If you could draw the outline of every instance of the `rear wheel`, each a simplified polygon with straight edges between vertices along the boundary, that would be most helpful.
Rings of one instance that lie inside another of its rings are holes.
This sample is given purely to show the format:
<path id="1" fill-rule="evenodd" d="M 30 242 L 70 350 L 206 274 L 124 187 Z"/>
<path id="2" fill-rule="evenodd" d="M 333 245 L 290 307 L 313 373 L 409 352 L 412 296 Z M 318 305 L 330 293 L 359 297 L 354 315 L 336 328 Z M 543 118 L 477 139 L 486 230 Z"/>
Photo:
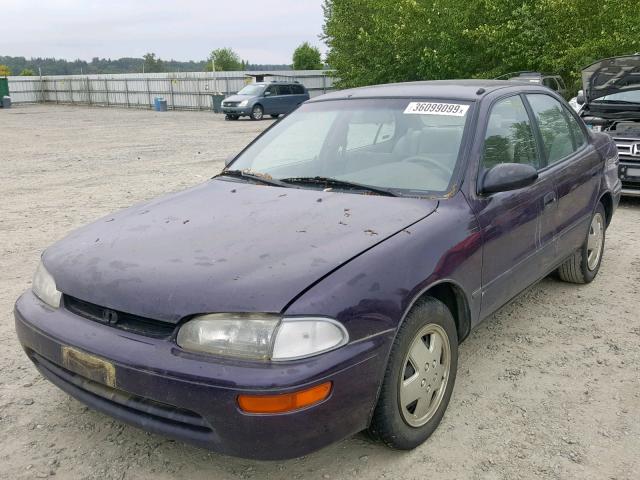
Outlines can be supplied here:
<path id="1" fill-rule="evenodd" d="M 456 377 L 458 353 L 458 340 L 455 322 L 448 308 L 437 299 L 427 297 L 414 306 L 400 328 L 394 342 L 378 402 L 369 428 L 369 432 L 392 448 L 408 450 L 419 446 L 433 433 L 439 424 L 449 403 Z"/>
<path id="2" fill-rule="evenodd" d="M 251 119 L 255 121 L 257 121 L 262 120 L 264 115 L 264 111 L 262 106 L 258 104 L 256 104 L 253 108 L 251 114 Z"/>
<path id="3" fill-rule="evenodd" d="M 577 251 L 558 268 L 558 276 L 564 281 L 572 283 L 583 284 L 590 283 L 597 275 L 601 264 L 604 251 L 606 230 L 606 216 L 604 207 L 600 202 L 592 218 L 587 236 L 582 247 Z"/>

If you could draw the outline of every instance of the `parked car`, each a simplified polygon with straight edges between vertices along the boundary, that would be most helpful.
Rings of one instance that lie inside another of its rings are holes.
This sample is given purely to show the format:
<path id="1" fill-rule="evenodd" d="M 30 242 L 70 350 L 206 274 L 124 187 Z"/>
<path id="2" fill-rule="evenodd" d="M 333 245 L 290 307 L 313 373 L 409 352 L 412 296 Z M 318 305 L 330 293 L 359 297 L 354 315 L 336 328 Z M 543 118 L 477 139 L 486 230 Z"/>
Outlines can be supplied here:
<path id="1" fill-rule="evenodd" d="M 640 54 L 603 59 L 585 68 L 582 73 L 583 81 L 583 95 L 578 96 L 577 101 L 582 107 L 580 114 L 588 126 L 596 132 L 604 132 L 613 138 L 617 145 L 620 158 L 619 173 L 623 187 L 622 194 L 629 196 L 640 196 Z"/>
<path id="2" fill-rule="evenodd" d="M 564 98 L 568 99 L 569 92 L 564 81 L 560 75 L 544 74 L 539 72 L 525 71 L 510 73 L 497 78 L 500 79 L 507 79 L 515 81 L 522 81 L 531 83 L 540 84 L 557 92 Z"/>
<path id="3" fill-rule="evenodd" d="M 240 117 L 247 116 L 254 120 L 261 120 L 266 115 L 276 118 L 283 114 L 288 114 L 310 98 L 308 91 L 303 85 L 297 82 L 279 82 L 255 83 L 246 86 L 235 95 L 225 98 L 222 103 L 222 110 L 227 120 L 236 120 Z"/>
<path id="4" fill-rule="evenodd" d="M 615 144 L 608 136 L 590 132 L 560 96 L 541 86 L 497 81 L 445 81 L 396 84 L 335 92 L 309 101 L 259 136 L 217 176 L 201 185 L 129 208 L 76 231 L 45 251 L 31 286 L 15 304 L 15 325 L 21 345 L 43 376 L 87 405 L 138 427 L 228 454 L 259 459 L 282 459 L 303 455 L 365 429 L 396 449 L 414 449 L 434 432 L 448 406 L 456 377 L 459 345 L 480 322 L 552 271 L 565 281 L 588 284 L 597 276 L 603 257 L 606 231 L 621 196 Z"/>
<path id="5" fill-rule="evenodd" d="M 583 90 L 579 90 L 577 95 L 576 97 L 572 97 L 569 101 L 570 106 L 571 106 L 579 115 L 581 111 L 583 107 L 583 105 L 579 103 L 578 102 L 578 98 L 582 97 L 583 99 L 584 95 L 584 91 Z"/>

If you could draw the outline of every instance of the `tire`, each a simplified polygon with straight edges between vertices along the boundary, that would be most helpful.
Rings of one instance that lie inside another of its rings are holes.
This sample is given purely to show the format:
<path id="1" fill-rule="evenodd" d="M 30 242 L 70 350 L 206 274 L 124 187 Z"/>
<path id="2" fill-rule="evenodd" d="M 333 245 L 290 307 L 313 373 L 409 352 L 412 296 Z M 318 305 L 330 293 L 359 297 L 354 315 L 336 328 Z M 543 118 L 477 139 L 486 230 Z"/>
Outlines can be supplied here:
<path id="1" fill-rule="evenodd" d="M 264 116 L 264 111 L 263 107 L 259 104 L 256 104 L 252 109 L 251 114 L 250 116 L 252 120 L 257 121 L 262 120 Z"/>
<path id="2" fill-rule="evenodd" d="M 279 118 L 280 115 L 278 114 L 271 114 L 271 116 L 270 114 L 271 118 L 275 119 Z"/>
<path id="3" fill-rule="evenodd" d="M 599 203 L 592 217 L 589 229 L 584 244 L 568 259 L 558 268 L 557 273 L 559 278 L 566 282 L 578 284 L 586 284 L 592 282 L 597 275 L 601 264 L 605 246 L 606 230 L 606 213 L 603 205 Z"/>
<path id="4" fill-rule="evenodd" d="M 421 445 L 436 429 L 443 417 L 450 400 L 456 377 L 458 357 L 458 340 L 455 322 L 448 308 L 440 301 L 431 297 L 426 297 L 414 306 L 399 329 L 393 344 L 379 397 L 369 429 L 370 436 L 382 441 L 392 449 L 409 450 Z M 441 345 L 438 365 L 434 364 L 437 353 L 433 356 L 433 350 L 438 351 L 438 343 L 436 336 L 440 338 Z M 418 399 L 413 403 L 411 399 L 417 395 Z M 419 361 L 425 363 L 418 366 Z"/>

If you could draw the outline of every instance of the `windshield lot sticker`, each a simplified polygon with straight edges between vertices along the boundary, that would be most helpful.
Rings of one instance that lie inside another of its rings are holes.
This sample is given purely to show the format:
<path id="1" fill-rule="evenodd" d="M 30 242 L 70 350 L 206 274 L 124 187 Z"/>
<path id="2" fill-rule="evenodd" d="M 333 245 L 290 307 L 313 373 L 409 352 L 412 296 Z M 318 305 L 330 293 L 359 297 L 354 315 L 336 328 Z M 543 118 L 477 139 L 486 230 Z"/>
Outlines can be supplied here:
<path id="1" fill-rule="evenodd" d="M 404 114 L 438 115 L 451 116 L 456 116 L 461 117 L 465 116 L 469 108 L 468 105 L 444 103 L 420 102 L 411 102 L 404 111 Z"/>

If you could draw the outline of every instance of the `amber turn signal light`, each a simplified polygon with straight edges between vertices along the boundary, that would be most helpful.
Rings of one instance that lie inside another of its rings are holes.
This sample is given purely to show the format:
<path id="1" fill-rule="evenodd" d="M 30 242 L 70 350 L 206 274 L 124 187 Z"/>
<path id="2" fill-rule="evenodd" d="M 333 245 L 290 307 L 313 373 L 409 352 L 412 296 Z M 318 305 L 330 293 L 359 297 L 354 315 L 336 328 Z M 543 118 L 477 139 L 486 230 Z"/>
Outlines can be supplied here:
<path id="1" fill-rule="evenodd" d="M 332 388 L 332 382 L 327 382 L 307 389 L 285 394 L 273 395 L 238 395 L 238 401 L 239 407 L 243 412 L 255 414 L 264 414 L 283 413 L 298 410 L 318 403 L 328 398 Z"/>

